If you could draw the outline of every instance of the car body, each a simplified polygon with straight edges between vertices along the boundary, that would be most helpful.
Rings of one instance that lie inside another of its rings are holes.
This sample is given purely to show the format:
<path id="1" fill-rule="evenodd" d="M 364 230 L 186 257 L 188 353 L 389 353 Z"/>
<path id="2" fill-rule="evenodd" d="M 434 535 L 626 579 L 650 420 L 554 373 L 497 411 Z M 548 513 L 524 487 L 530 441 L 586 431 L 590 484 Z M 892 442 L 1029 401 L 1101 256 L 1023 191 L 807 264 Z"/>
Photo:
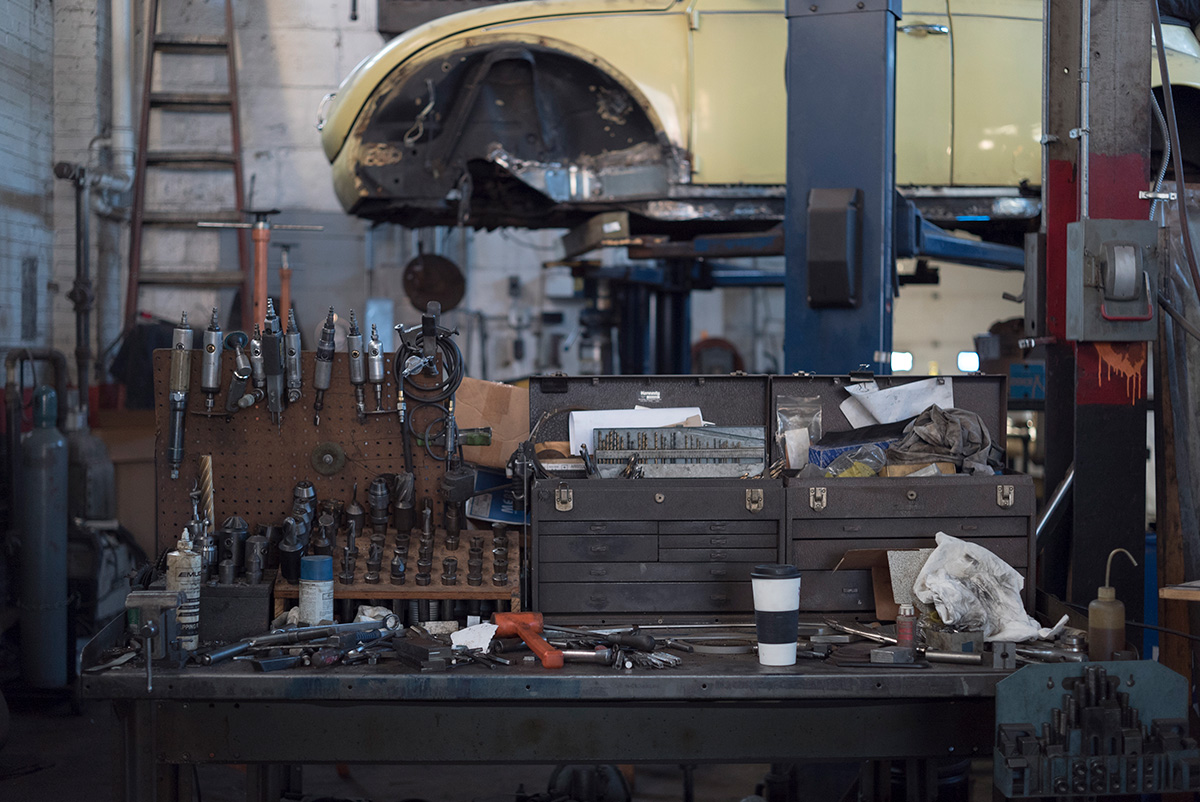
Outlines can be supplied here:
<path id="1" fill-rule="evenodd" d="M 783 0 L 529 0 L 475 9 L 442 18 L 407 31 L 357 67 L 340 85 L 323 121 L 322 140 L 340 201 L 350 214 L 407 225 L 572 226 L 604 211 L 627 210 L 633 230 L 683 236 L 700 231 L 764 229 L 783 218 L 787 98 L 783 71 L 788 39 Z M 932 220 L 990 232 L 1027 230 L 1038 215 L 1041 173 L 1042 0 L 906 0 L 897 31 L 896 184 Z M 1188 26 L 1167 19 L 1164 36 L 1183 140 L 1200 142 L 1200 44 Z"/>

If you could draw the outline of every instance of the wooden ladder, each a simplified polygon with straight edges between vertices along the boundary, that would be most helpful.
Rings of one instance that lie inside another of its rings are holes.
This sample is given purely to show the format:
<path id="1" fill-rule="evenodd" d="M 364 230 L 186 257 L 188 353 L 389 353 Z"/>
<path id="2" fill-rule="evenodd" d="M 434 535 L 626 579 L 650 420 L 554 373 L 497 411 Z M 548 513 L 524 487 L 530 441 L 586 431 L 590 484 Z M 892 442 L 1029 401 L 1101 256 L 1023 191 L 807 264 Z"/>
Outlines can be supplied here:
<path id="1" fill-rule="evenodd" d="M 148 226 L 198 229 L 199 221 L 243 222 L 244 204 L 243 175 L 232 0 L 226 0 L 224 33 L 220 35 L 174 35 L 159 31 L 160 0 L 150 0 L 150 42 L 146 52 L 131 218 L 131 235 L 125 313 L 125 331 L 130 330 L 138 320 L 140 289 L 145 286 L 209 289 L 236 286 L 242 288 L 243 320 L 250 320 L 248 304 L 252 295 L 248 242 L 245 231 L 237 231 L 239 270 L 142 271 L 142 248 Z M 235 197 L 231 207 L 218 210 L 179 211 L 146 209 L 147 172 L 153 169 L 212 171 L 233 170 Z M 149 142 L 150 116 L 154 108 L 162 112 L 229 114 L 231 151 L 203 151 L 153 148 Z M 227 92 L 181 92 L 153 91 L 154 66 L 156 54 L 178 54 L 222 57 L 226 58 L 228 87 Z"/>

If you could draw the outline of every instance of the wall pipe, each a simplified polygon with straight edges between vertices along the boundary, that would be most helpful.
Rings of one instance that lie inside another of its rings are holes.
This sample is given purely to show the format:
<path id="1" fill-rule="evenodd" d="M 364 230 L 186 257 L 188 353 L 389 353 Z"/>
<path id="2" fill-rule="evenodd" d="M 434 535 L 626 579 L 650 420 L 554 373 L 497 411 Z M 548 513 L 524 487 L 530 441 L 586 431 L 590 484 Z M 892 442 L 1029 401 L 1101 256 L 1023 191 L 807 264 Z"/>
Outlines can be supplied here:
<path id="1" fill-rule="evenodd" d="M 90 315 L 95 299 L 90 273 L 90 191 L 87 170 L 81 165 L 58 161 L 54 168 L 57 178 L 71 181 L 75 189 L 75 280 L 67 298 L 73 302 L 76 320 L 76 345 L 75 349 L 78 395 L 78 409 L 86 422 L 88 418 L 90 369 L 91 365 Z M 59 406 L 64 409 L 69 406 L 67 397 L 59 393 Z"/>

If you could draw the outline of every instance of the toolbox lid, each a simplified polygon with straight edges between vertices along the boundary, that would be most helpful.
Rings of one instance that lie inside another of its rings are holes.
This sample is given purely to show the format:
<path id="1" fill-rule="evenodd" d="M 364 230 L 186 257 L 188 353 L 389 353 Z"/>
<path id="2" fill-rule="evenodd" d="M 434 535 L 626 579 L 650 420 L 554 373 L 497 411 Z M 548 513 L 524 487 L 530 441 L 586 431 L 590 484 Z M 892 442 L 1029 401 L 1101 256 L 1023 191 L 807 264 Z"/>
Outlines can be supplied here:
<path id="1" fill-rule="evenodd" d="M 333 581 L 333 561 L 330 555 L 313 555 L 301 557 L 300 577 L 302 580 L 317 581 Z"/>
<path id="2" fill-rule="evenodd" d="M 754 566 L 751 572 L 751 578 L 760 579 L 794 579 L 801 576 L 799 569 L 792 565 L 788 564 L 761 564 Z"/>

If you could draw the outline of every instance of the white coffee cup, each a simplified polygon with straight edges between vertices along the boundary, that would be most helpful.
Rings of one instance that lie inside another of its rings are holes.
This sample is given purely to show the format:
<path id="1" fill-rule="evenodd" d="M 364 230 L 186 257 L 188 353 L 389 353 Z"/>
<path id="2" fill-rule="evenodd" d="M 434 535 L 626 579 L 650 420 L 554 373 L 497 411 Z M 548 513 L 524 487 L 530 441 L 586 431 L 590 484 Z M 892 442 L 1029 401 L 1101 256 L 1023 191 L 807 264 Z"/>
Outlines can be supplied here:
<path id="1" fill-rule="evenodd" d="M 759 662 L 763 665 L 774 666 L 786 666 L 795 664 L 798 630 L 799 594 L 801 582 L 800 572 L 795 566 L 784 564 L 764 564 L 755 566 L 751 573 L 751 577 L 755 612 Z"/>

